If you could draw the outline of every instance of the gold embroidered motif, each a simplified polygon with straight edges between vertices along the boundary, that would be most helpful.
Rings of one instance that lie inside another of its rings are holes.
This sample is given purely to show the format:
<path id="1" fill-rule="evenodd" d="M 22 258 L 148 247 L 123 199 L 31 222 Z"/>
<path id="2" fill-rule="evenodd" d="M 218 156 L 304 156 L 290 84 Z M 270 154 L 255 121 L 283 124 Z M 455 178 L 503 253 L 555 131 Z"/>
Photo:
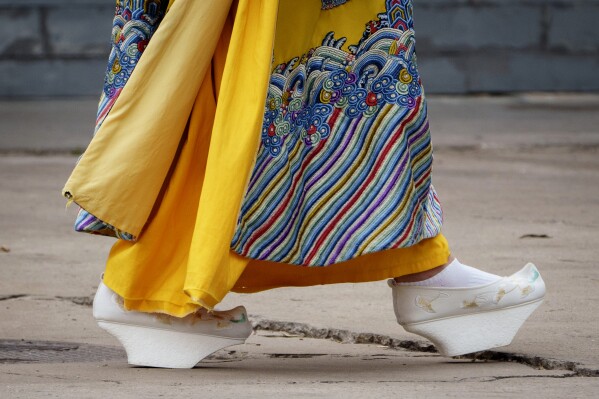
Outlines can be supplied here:
<path id="1" fill-rule="evenodd" d="M 507 293 L 505 289 L 504 288 L 500 288 L 497 293 L 495 299 L 495 303 L 498 303 Z"/>
<path id="2" fill-rule="evenodd" d="M 472 300 L 474 301 L 463 301 L 462 309 L 463 308 L 476 308 L 480 306 L 476 303 L 476 300 Z"/>
<path id="3" fill-rule="evenodd" d="M 485 293 L 481 293 L 475 296 L 473 300 L 469 301 L 463 301 L 462 308 L 477 308 L 484 304 L 490 303 L 491 301 L 489 298 L 491 297 L 492 293 L 486 292 Z"/>
<path id="4" fill-rule="evenodd" d="M 521 289 L 521 297 L 523 298 L 527 296 L 534 291 L 534 287 L 531 285 L 527 285 L 526 287 L 522 288 Z"/>
<path id="5" fill-rule="evenodd" d="M 432 305 L 433 302 L 442 297 L 449 297 L 449 295 L 445 293 L 441 292 L 440 294 L 435 297 L 431 298 L 432 297 L 425 297 L 420 295 L 416 296 L 415 301 L 415 305 L 421 309 L 429 313 L 436 313 Z"/>
<path id="6" fill-rule="evenodd" d="M 518 285 L 515 285 L 508 289 L 505 285 L 503 285 L 499 287 L 498 291 L 495 296 L 494 301 L 495 304 L 497 304 L 508 294 L 518 287 Z"/>

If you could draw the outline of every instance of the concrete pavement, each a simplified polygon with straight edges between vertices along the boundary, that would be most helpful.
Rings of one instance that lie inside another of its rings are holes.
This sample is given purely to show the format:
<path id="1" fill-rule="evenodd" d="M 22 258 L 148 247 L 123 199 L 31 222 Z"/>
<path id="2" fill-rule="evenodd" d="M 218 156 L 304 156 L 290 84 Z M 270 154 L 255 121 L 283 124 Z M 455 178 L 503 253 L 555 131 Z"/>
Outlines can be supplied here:
<path id="1" fill-rule="evenodd" d="M 513 97 L 430 97 L 430 114 L 435 152 L 434 182 L 443 203 L 446 218 L 444 232 L 461 261 L 497 274 L 511 274 L 528 261 L 537 263 L 549 288 L 543 306 L 532 316 L 509 347 L 481 354 L 479 360 L 442 358 L 430 351 L 430 343 L 401 329 L 394 321 L 389 289 L 384 282 L 273 290 L 251 295 L 230 294 L 221 306 L 245 303 L 258 329 L 246 345 L 223 350 L 191 371 L 129 368 L 116 341 L 95 326 L 89 306 L 112 239 L 72 233 L 73 208 L 65 212 L 60 190 L 77 158 L 73 154 L 88 143 L 96 100 L 0 103 L 0 336 L 0 398 L 93 398 L 108 395 L 118 398 L 153 397 L 351 397 L 458 397 L 467 393 L 473 397 L 595 397 L 599 383 L 599 355 L 599 272 L 595 266 L 598 255 L 599 197 L 599 95 L 522 95 Z"/>

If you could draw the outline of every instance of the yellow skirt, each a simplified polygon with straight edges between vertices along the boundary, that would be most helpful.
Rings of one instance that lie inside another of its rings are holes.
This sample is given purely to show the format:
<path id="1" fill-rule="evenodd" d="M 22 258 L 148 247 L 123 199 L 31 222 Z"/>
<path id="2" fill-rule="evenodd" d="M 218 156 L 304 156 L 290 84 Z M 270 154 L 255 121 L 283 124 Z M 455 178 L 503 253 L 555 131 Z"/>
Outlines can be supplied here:
<path id="1" fill-rule="evenodd" d="M 308 267 L 243 257 L 230 249 L 239 211 L 259 145 L 266 93 L 274 55 L 275 62 L 303 52 L 320 42 L 326 33 L 326 25 L 304 27 L 314 31 L 314 35 L 286 33 L 290 40 L 280 40 L 290 17 L 300 22 L 318 19 L 321 11 L 320 0 L 301 0 L 307 7 L 292 7 L 292 0 L 240 0 L 178 0 L 172 4 L 127 83 L 64 188 L 64 194 L 84 209 L 112 226 L 132 234 L 136 241 L 119 240 L 112 248 L 104 276 L 104 283 L 123 297 L 127 309 L 183 316 L 203 307 L 211 309 L 229 292 L 254 292 L 278 287 L 372 281 L 424 271 L 445 263 L 450 255 L 448 245 L 441 233 L 409 247 L 378 251 L 324 267 Z M 348 17 L 346 34 L 357 41 L 365 28 Z M 364 4 L 385 3 L 381 0 L 348 2 L 349 14 L 360 15 Z M 327 10 L 326 18 L 337 20 L 334 10 Z"/>

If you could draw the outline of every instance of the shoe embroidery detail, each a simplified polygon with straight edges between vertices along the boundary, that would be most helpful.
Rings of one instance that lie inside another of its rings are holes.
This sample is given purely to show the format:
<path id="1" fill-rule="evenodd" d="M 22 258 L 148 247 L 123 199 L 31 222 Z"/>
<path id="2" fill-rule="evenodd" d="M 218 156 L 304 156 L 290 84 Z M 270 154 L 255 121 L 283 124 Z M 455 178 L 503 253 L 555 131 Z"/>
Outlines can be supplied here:
<path id="1" fill-rule="evenodd" d="M 238 320 L 234 320 L 234 316 L 232 314 L 225 312 L 219 312 L 217 311 L 213 312 L 209 312 L 203 309 L 193 314 L 192 324 L 202 321 L 216 321 L 216 329 L 222 329 L 231 328 L 231 323 L 238 323 Z"/>
<path id="2" fill-rule="evenodd" d="M 447 293 L 441 292 L 437 296 L 433 297 L 429 297 L 418 295 L 415 298 L 415 305 L 419 308 L 429 313 L 436 313 L 432 305 L 433 302 L 440 298 L 446 298 L 450 296 Z"/>
<path id="3" fill-rule="evenodd" d="M 238 324 L 239 323 L 244 323 L 248 320 L 247 317 L 246 313 L 242 313 L 240 319 L 231 319 L 231 322 L 234 323 Z"/>
<path id="4" fill-rule="evenodd" d="M 528 285 L 525 287 L 520 287 L 521 289 L 521 298 L 524 298 L 534 291 L 535 289 L 533 285 Z"/>
<path id="5" fill-rule="evenodd" d="M 505 289 L 506 288 L 500 287 L 495 297 L 495 303 L 499 303 L 504 296 L 508 293 Z"/>
<path id="6" fill-rule="evenodd" d="M 519 287 L 516 283 L 512 286 L 504 284 L 498 287 L 497 291 L 489 291 L 477 294 L 472 300 L 467 300 L 463 301 L 462 308 L 477 308 L 484 305 L 497 305 L 505 296 Z"/>
<path id="7" fill-rule="evenodd" d="M 194 325 L 199 322 L 211 321 L 216 322 L 216 329 L 226 329 L 231 328 L 231 323 L 238 324 L 247 322 L 247 315 L 243 312 L 240 318 L 236 319 L 234 315 L 226 312 L 209 312 L 203 309 L 181 319 L 185 320 L 186 324 Z M 176 318 L 167 314 L 157 313 L 153 313 L 156 320 L 167 325 L 172 325 L 174 320 Z"/>
<path id="8" fill-rule="evenodd" d="M 530 271 L 530 274 L 527 279 L 527 285 L 522 287 L 523 286 L 520 287 L 521 291 L 521 298 L 524 298 L 530 294 L 535 291 L 535 283 L 538 278 L 539 278 L 540 274 L 537 269 L 533 266 Z"/>
<path id="9" fill-rule="evenodd" d="M 490 293 L 486 292 L 488 293 L 482 293 L 475 296 L 473 300 L 469 301 L 465 300 L 462 305 L 461 307 L 462 309 L 469 308 L 477 308 L 481 306 L 482 305 L 487 304 L 492 302 L 489 298 Z"/>
<path id="10" fill-rule="evenodd" d="M 532 275 L 526 278 L 512 278 L 511 280 L 520 290 L 521 296 L 520 294 L 521 299 L 526 297 L 535 291 L 535 281 L 538 279 L 539 275 L 538 271 L 534 271 Z"/>
<path id="11" fill-rule="evenodd" d="M 532 267 L 531 270 L 531 274 L 528 279 L 529 284 L 530 283 L 533 283 L 539 278 L 540 274 L 536 268 L 537 267 Z"/>
<path id="12" fill-rule="evenodd" d="M 503 286 L 500 286 L 495 296 L 494 303 L 497 304 L 508 294 L 513 291 L 519 286 L 515 285 L 508 289 L 505 285 L 501 285 Z"/>

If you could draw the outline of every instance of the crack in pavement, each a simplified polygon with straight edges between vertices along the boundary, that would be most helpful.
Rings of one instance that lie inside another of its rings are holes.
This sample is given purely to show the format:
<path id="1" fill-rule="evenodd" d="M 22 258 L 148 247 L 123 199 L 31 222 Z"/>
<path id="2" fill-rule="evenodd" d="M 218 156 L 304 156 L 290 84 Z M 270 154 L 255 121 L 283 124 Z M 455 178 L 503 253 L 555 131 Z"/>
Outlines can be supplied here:
<path id="1" fill-rule="evenodd" d="M 574 373 L 567 373 L 569 374 L 547 375 L 514 375 L 502 376 L 482 377 L 466 378 L 458 380 L 457 382 L 492 382 L 505 379 L 533 378 L 550 378 L 559 379 L 575 377 L 582 377 Z"/>
<path id="2" fill-rule="evenodd" d="M 77 305 L 91 307 L 93 303 L 93 296 L 71 296 L 67 297 L 61 296 L 53 296 L 55 297 L 37 295 L 25 294 L 14 294 L 10 295 L 0 295 L 0 301 L 5 301 L 15 299 L 29 299 L 47 301 L 51 301 L 55 300 L 66 301 L 71 302 Z"/>
<path id="3" fill-rule="evenodd" d="M 374 344 L 396 349 L 402 349 L 415 352 L 437 353 L 436 347 L 431 343 L 421 341 L 397 339 L 386 335 L 373 333 L 355 332 L 348 330 L 329 328 L 321 328 L 302 323 L 264 319 L 251 315 L 255 320 L 253 324 L 253 330 L 280 332 L 288 334 L 292 337 L 296 336 L 318 339 L 328 339 L 336 342 L 356 344 Z M 599 369 L 586 367 L 576 362 L 531 355 L 488 350 L 471 354 L 453 357 L 457 359 L 467 359 L 487 361 L 513 362 L 525 365 L 533 368 L 549 370 L 564 370 L 574 373 L 567 376 L 592 377 L 599 377 Z M 93 303 L 93 296 L 78 296 L 68 297 L 57 296 L 53 297 L 32 297 L 36 299 L 69 301 L 77 305 L 90 307 Z M 28 294 L 16 294 L 12 295 L 0 296 L 0 300 L 31 298 Z"/>
<path id="4" fill-rule="evenodd" d="M 465 378 L 461 379 L 441 380 L 426 380 L 421 382 L 432 383 L 451 383 L 474 382 L 480 382 L 484 383 L 507 379 L 530 378 L 549 378 L 560 379 L 574 377 L 580 377 L 574 374 L 546 375 L 536 375 L 514 375 L 500 376 L 478 377 Z M 374 381 L 364 380 L 360 381 L 352 380 L 326 380 L 302 382 L 289 382 L 287 383 L 300 384 L 341 384 L 345 383 L 354 384 L 367 384 L 390 383 L 413 383 L 414 379 L 409 379 L 405 380 L 378 380 Z"/>
<path id="5" fill-rule="evenodd" d="M 93 296 L 74 296 L 70 297 L 56 296 L 55 298 L 60 300 L 69 301 L 77 305 L 86 306 L 91 307 L 93 304 Z"/>
<path id="6" fill-rule="evenodd" d="M 113 380 L 104 379 L 100 381 L 108 383 L 113 383 L 117 385 L 121 385 L 123 381 Z"/>
<path id="7" fill-rule="evenodd" d="M 12 295 L 4 295 L 0 296 L 0 301 L 2 301 L 14 299 L 26 297 L 29 295 L 25 294 L 14 294 Z"/>
<path id="8" fill-rule="evenodd" d="M 309 338 L 326 339 L 341 343 L 362 344 L 375 344 L 384 346 L 394 349 L 403 349 L 418 352 L 438 352 L 433 344 L 410 340 L 403 340 L 380 334 L 370 333 L 359 333 L 341 329 L 327 328 L 319 328 L 303 323 L 259 319 L 252 323 L 254 330 L 273 331 L 284 332 Z M 457 359 L 487 360 L 503 362 L 513 362 L 525 365 L 533 368 L 549 370 L 566 370 L 574 373 L 568 376 L 591 377 L 599 377 L 599 369 L 585 367 L 575 362 L 530 355 L 489 350 L 471 354 L 453 357 Z"/>

